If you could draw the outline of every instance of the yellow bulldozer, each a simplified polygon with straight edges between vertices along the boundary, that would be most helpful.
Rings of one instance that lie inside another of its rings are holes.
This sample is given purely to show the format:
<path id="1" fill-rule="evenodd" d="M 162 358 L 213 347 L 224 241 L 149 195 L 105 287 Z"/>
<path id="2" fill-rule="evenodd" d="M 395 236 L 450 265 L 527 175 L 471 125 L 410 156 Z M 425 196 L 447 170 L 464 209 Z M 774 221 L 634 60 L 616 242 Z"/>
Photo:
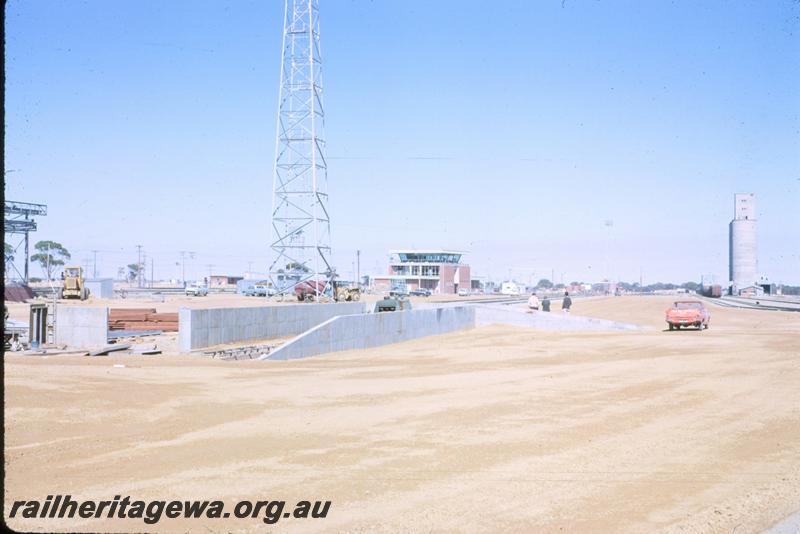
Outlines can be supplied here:
<path id="1" fill-rule="evenodd" d="M 334 281 L 333 286 L 334 300 L 337 302 L 342 302 L 359 301 L 361 295 L 360 288 L 356 286 L 336 281 Z"/>
<path id="2" fill-rule="evenodd" d="M 78 266 L 66 266 L 62 273 L 63 286 L 60 292 L 60 298 L 65 299 L 71 299 L 76 298 L 82 300 L 86 300 L 89 295 L 89 291 L 85 284 L 82 267 Z"/>

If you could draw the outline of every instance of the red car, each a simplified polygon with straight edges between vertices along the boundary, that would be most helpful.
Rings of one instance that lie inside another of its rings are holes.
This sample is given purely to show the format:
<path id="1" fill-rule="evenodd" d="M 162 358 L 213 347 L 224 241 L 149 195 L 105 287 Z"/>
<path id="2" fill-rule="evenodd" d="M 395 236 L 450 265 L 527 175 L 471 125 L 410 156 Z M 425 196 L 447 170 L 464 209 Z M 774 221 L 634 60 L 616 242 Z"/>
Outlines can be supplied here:
<path id="1" fill-rule="evenodd" d="M 679 329 L 682 327 L 693 326 L 699 329 L 708 329 L 711 314 L 707 311 L 702 302 L 698 301 L 686 300 L 688 301 L 676 301 L 671 308 L 666 310 L 666 321 L 670 330 Z"/>

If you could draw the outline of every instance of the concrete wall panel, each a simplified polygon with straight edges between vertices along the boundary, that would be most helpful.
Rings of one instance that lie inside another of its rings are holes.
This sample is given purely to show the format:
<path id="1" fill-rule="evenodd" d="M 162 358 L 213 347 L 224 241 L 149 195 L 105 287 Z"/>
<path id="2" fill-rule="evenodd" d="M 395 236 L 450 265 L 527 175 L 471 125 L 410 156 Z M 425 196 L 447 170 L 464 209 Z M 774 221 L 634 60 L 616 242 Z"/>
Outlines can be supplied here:
<path id="1" fill-rule="evenodd" d="M 179 313 L 179 346 L 182 353 L 215 345 L 286 336 L 298 334 L 335 316 L 364 313 L 366 304 L 359 302 L 352 303 L 306 304 L 236 308 L 198 309 L 180 308 Z"/>
<path id="2" fill-rule="evenodd" d="M 108 341 L 108 307 L 73 307 L 60 305 L 56 309 L 55 344 L 65 344 L 70 347 L 86 349 L 104 347 Z"/>
<path id="3" fill-rule="evenodd" d="M 330 352 L 368 348 L 470 328 L 475 326 L 475 309 L 471 307 L 459 307 L 352 315 L 335 317 L 328 320 L 295 338 L 262 358 L 283 360 L 302 358 Z"/>

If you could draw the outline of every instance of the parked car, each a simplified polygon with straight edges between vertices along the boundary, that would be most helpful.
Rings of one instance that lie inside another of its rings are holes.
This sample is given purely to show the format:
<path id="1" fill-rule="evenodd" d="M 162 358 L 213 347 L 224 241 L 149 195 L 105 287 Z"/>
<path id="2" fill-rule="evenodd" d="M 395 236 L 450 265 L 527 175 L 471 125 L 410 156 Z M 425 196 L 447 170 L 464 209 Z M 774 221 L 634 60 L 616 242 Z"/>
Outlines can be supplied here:
<path id="1" fill-rule="evenodd" d="M 432 294 L 431 290 L 424 288 L 418 288 L 413 290 L 408 293 L 412 296 L 419 296 L 428 297 Z"/>
<path id="2" fill-rule="evenodd" d="M 670 330 L 680 329 L 682 327 L 693 326 L 699 329 L 708 329 L 711 316 L 701 301 L 687 300 L 674 302 L 672 307 L 666 310 L 666 321 Z"/>
<path id="3" fill-rule="evenodd" d="M 409 292 L 406 285 L 396 285 L 391 287 L 389 293 L 389 297 L 409 297 Z"/>
<path id="4" fill-rule="evenodd" d="M 242 292 L 244 296 L 259 296 L 258 291 L 254 285 L 246 288 Z"/>
<path id="5" fill-rule="evenodd" d="M 513 282 L 509 281 L 507 282 L 503 282 L 500 288 L 500 294 L 507 295 L 513 295 L 515 296 L 520 294 L 520 289 L 518 285 Z"/>
<path id="6" fill-rule="evenodd" d="M 197 284 L 191 284 L 185 288 L 185 292 L 186 296 L 208 296 L 208 289 L 205 285 Z"/>
<path id="7" fill-rule="evenodd" d="M 470 290 L 466 288 L 460 288 L 457 293 L 458 296 L 469 296 L 470 294 Z"/>

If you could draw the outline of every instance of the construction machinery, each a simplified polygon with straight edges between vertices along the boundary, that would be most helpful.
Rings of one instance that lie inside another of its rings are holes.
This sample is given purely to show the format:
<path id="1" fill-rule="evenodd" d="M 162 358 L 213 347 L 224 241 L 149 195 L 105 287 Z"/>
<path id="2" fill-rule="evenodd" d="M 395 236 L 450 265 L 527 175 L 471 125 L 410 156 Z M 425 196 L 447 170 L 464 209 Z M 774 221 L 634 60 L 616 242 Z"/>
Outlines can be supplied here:
<path id="1" fill-rule="evenodd" d="M 327 287 L 327 283 L 324 281 L 306 280 L 295 285 L 294 292 L 299 302 L 312 302 L 317 299 L 317 295 L 319 292 L 319 296 L 324 298 L 329 296 L 329 291 Z"/>
<path id="2" fill-rule="evenodd" d="M 71 299 L 76 298 L 82 300 L 86 300 L 89 295 L 89 291 L 85 284 L 82 267 L 78 266 L 66 266 L 62 273 L 63 286 L 60 292 L 60 298 L 65 299 Z"/>
<path id="3" fill-rule="evenodd" d="M 333 282 L 334 294 L 334 300 L 338 302 L 360 301 L 361 292 L 359 287 L 348 283 L 335 281 Z"/>
<path id="4" fill-rule="evenodd" d="M 408 298 L 401 296 L 386 296 L 381 300 L 377 301 L 374 310 L 375 313 L 384 312 L 389 312 L 411 310 L 411 302 Z"/>
<path id="5" fill-rule="evenodd" d="M 359 301 L 361 294 L 360 288 L 348 282 L 333 281 L 330 285 L 323 281 L 308 280 L 300 283 L 295 286 L 295 294 L 299 302 L 315 302 L 318 291 L 320 297 L 329 302 L 332 297 L 335 302 L 346 302 Z"/>

